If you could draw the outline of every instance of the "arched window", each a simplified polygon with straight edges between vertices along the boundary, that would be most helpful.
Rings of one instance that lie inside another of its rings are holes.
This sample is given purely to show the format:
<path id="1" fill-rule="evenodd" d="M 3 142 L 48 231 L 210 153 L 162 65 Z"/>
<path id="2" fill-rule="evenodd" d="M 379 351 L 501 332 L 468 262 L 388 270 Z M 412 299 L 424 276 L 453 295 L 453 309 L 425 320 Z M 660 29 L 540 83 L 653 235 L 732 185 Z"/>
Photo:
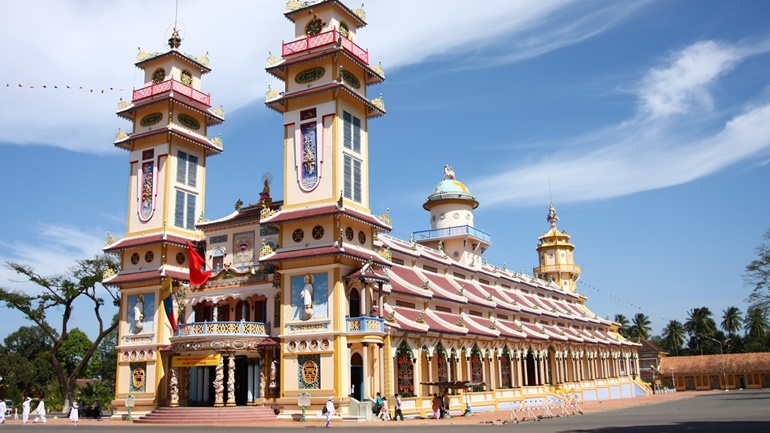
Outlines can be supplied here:
<path id="1" fill-rule="evenodd" d="M 399 346 L 396 354 L 397 372 L 397 393 L 403 397 L 410 397 L 414 396 L 414 364 L 412 358 L 412 352 L 406 342 L 402 342 Z"/>
<path id="2" fill-rule="evenodd" d="M 450 372 L 448 355 L 446 351 L 443 346 L 439 344 L 436 349 L 436 353 L 438 368 L 438 381 L 450 381 Z"/>
<path id="3" fill-rule="evenodd" d="M 503 351 L 500 360 L 501 383 L 501 387 L 506 388 L 512 388 L 511 365 L 511 355 L 507 347 L 503 349 Z"/>
<path id="4" fill-rule="evenodd" d="M 471 364 L 471 381 L 476 382 L 483 382 L 483 365 L 481 353 L 477 346 L 474 346 L 471 352 L 470 362 Z M 480 392 L 484 390 L 484 386 L 477 386 L 472 388 L 474 392 Z"/>
<path id="5" fill-rule="evenodd" d="M 359 291 L 355 288 L 350 289 L 349 302 L 349 316 L 352 318 L 357 317 L 361 317 L 361 301 Z"/>

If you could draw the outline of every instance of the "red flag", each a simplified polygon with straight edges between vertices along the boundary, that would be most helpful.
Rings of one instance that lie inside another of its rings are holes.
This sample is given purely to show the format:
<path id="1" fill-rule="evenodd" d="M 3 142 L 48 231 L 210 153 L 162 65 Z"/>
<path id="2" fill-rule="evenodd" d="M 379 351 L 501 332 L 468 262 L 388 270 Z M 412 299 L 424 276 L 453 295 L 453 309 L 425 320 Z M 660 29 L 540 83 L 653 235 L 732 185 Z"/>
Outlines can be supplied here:
<path id="1" fill-rule="evenodd" d="M 190 281 L 191 286 L 199 286 L 205 284 L 208 280 L 211 274 L 211 270 L 207 271 L 202 271 L 205 263 L 203 258 L 198 253 L 190 242 L 187 242 L 190 257 L 189 261 L 190 265 L 189 267 Z"/>

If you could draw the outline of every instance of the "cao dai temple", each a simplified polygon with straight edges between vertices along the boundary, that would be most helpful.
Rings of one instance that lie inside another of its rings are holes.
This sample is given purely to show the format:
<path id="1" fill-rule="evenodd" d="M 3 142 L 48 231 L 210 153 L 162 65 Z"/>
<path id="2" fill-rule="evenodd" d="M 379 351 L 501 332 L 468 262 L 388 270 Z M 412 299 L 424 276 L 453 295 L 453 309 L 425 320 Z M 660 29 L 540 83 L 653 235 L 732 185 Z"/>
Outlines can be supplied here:
<path id="1" fill-rule="evenodd" d="M 447 166 L 440 177 L 442 161 L 436 161 L 437 186 L 425 185 L 427 199 L 423 205 L 430 228 L 403 239 L 392 237 L 389 215 L 375 215 L 370 208 L 368 122 L 386 114 L 382 98 L 370 98 L 368 87 L 385 81 L 383 69 L 372 64 L 358 31 L 366 25 L 363 9 L 351 9 L 339 0 L 291 1 L 284 16 L 295 26 L 295 39 L 282 44 L 281 56 L 268 59 L 266 72 L 285 83 L 283 91 L 268 91 L 266 106 L 281 115 L 284 146 L 283 200 L 274 200 L 266 177 L 259 201 L 216 220 L 204 220 L 207 158 L 224 152 L 221 140 L 208 138 L 210 128 L 224 122 L 224 115 L 203 91 L 203 77 L 211 71 L 208 59 L 180 52 L 181 40 L 175 31 L 165 52 L 139 54 L 135 65 L 144 71 L 144 86 L 119 105 L 117 115 L 131 123 L 130 133 L 119 132 L 114 145 L 128 151 L 130 172 L 127 229 L 122 239 L 109 238 L 104 250 L 120 256 L 123 268 L 103 281 L 121 291 L 115 416 L 126 416 L 128 395 L 135 415 L 170 406 L 263 406 L 286 418 L 300 414 L 299 397 L 316 410 L 332 396 L 342 417 L 365 417 L 376 394 L 401 395 L 406 416 L 431 414 L 431 395 L 448 390 L 452 413 L 510 408 L 524 401 L 541 401 L 571 391 L 584 400 L 630 397 L 650 392 L 639 379 L 637 345 L 617 335 L 617 325 L 592 313 L 575 289 L 580 273 L 569 236 L 558 229 L 555 208 L 548 210 L 549 231 L 538 238 L 537 265 L 530 276 L 490 265 L 483 256 L 492 243 L 490 235 L 474 228 L 474 210 L 481 203 Z"/>

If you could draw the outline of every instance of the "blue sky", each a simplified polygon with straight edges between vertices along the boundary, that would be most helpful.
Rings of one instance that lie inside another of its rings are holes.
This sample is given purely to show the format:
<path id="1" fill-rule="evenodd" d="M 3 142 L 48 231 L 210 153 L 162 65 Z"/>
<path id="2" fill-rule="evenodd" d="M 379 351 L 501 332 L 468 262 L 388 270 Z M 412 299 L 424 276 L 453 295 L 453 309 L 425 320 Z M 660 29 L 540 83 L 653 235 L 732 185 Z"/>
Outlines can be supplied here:
<path id="1" fill-rule="evenodd" d="M 358 44 L 370 51 L 370 59 L 383 65 L 388 80 L 370 89 L 370 98 L 382 93 L 388 114 L 370 122 L 371 206 L 375 215 L 390 210 L 396 236 L 407 238 L 412 231 L 429 229 L 428 214 L 420 207 L 449 165 L 477 197 L 476 226 L 492 235 L 493 245 L 486 254 L 491 263 L 530 273 L 537 264 L 536 241 L 548 227 L 545 217 L 551 200 L 560 216 L 559 227 L 571 233 L 582 275 L 578 291 L 588 296 L 588 306 L 601 316 L 648 314 L 657 335 L 669 319 L 685 320 L 688 309 L 707 305 L 719 323 L 727 306 L 746 307 L 742 274 L 770 225 L 770 27 L 770 2 L 749 0 L 595 1 L 490 0 L 479 4 L 456 0 L 434 1 L 374 0 L 365 3 L 368 26 L 359 31 Z M 0 230 L 0 260 L 31 264 L 42 275 L 64 272 L 73 261 L 99 253 L 107 231 L 121 236 L 125 229 L 128 158 L 112 145 L 117 129 L 131 126 L 114 114 L 119 98 L 130 99 L 132 87 L 142 87 L 142 74 L 132 65 L 139 47 L 150 52 L 164 50 L 174 19 L 174 1 L 116 1 L 32 0 L 5 5 L 0 27 L 6 61 L 0 72 L 0 144 L 4 208 Z M 178 17 L 183 35 L 182 51 L 198 55 L 208 52 L 213 72 L 204 77 L 203 90 L 226 111 L 226 122 L 208 131 L 211 137 L 221 134 L 226 152 L 208 160 L 206 217 L 213 219 L 230 214 L 236 201 L 257 202 L 264 172 L 275 175 L 274 191 L 282 191 L 281 116 L 263 106 L 268 84 L 280 89 L 281 83 L 263 72 L 268 52 L 280 53 L 281 42 L 293 38 L 293 25 L 283 17 L 285 1 L 226 1 L 214 9 L 208 1 L 181 1 Z M 0 339 L 22 324 L 18 315 L 5 310 L 0 321 Z M 0 285 L 34 291 L 2 267 Z M 74 324 L 88 329 L 89 310 L 84 306 Z"/>

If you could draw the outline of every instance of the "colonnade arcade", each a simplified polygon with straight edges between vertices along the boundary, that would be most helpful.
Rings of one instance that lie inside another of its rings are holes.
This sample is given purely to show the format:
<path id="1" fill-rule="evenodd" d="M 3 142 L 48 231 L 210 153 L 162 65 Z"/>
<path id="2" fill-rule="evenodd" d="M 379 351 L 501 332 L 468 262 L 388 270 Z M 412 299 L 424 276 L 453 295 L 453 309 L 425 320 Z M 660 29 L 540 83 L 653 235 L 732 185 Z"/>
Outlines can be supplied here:
<path id="1" fill-rule="evenodd" d="M 472 391 L 478 392 L 509 388 L 540 387 L 570 388 L 570 384 L 625 377 L 635 379 L 639 370 L 637 353 L 633 349 L 582 345 L 524 342 L 476 342 L 469 344 L 463 341 L 443 338 L 438 343 L 436 338 L 395 338 L 394 341 L 400 341 L 394 351 L 395 392 L 406 397 L 423 397 L 439 391 L 433 386 L 419 384 L 423 382 L 452 382 L 459 381 L 483 383 L 474 387 Z"/>

